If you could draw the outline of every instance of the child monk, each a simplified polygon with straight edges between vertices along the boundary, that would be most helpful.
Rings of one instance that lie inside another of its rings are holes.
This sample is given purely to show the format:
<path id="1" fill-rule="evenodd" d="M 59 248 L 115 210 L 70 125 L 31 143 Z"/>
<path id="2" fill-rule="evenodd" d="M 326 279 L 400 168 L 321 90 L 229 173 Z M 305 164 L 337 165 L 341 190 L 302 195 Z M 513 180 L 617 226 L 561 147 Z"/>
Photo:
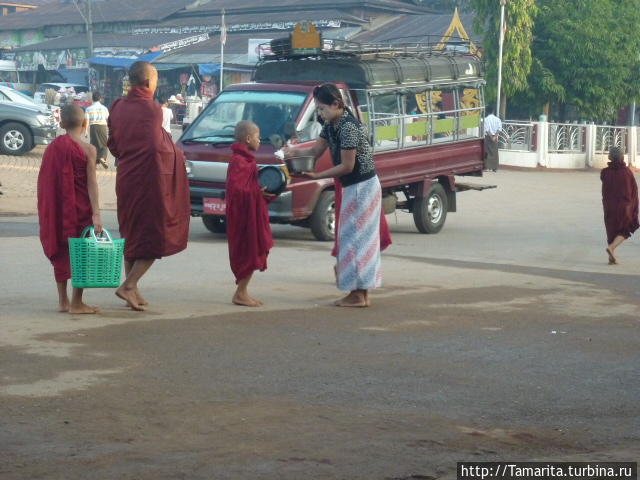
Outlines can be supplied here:
<path id="1" fill-rule="evenodd" d="M 276 196 L 263 191 L 258 182 L 258 169 L 254 152 L 260 147 L 260 131 L 257 125 L 249 121 L 243 121 L 237 124 L 235 131 L 236 142 L 231 147 L 233 154 L 228 168 L 226 189 L 226 214 L 230 264 L 236 279 L 237 288 L 232 300 L 233 304 L 254 307 L 263 306 L 262 302 L 250 296 L 248 292 L 248 285 L 255 270 L 266 271 L 269 251 L 273 245 L 273 240 L 269 222 L 268 202 Z"/>
<path id="2" fill-rule="evenodd" d="M 619 263 L 614 251 L 640 227 L 639 219 L 638 188 L 633 172 L 626 166 L 622 151 L 616 147 L 610 148 L 608 166 L 601 171 L 602 191 L 602 199 L 604 211 L 604 220 L 606 229 L 608 245 L 606 249 L 610 265 Z"/>
<path id="3" fill-rule="evenodd" d="M 82 299 L 83 289 L 73 288 L 72 297 L 70 302 L 67 291 L 67 283 L 71 276 L 68 237 L 79 237 L 84 228 L 93 224 L 97 232 L 102 232 L 102 222 L 99 209 L 98 188 L 96 177 L 96 148 L 82 140 L 87 122 L 83 109 L 75 105 L 66 105 L 61 112 L 61 126 L 66 130 L 66 134 L 55 139 L 45 150 L 38 178 L 38 210 L 41 241 L 45 254 L 52 264 L 59 297 L 59 311 L 74 314 L 95 314 L 99 309 L 84 304 Z"/>

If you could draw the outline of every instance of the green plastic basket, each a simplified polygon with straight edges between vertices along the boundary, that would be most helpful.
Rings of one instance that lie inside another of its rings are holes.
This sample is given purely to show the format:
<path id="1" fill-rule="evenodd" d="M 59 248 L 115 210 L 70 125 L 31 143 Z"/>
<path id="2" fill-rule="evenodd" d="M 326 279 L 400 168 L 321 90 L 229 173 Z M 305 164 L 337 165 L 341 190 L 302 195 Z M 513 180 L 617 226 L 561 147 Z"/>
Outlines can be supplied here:
<path id="1" fill-rule="evenodd" d="M 125 239 L 113 239 L 107 230 L 103 228 L 103 233 L 100 237 L 96 237 L 94 226 L 84 228 L 80 238 L 68 238 L 72 275 L 72 283 L 74 288 L 107 288 L 118 287 L 121 282 L 121 277 Z"/>

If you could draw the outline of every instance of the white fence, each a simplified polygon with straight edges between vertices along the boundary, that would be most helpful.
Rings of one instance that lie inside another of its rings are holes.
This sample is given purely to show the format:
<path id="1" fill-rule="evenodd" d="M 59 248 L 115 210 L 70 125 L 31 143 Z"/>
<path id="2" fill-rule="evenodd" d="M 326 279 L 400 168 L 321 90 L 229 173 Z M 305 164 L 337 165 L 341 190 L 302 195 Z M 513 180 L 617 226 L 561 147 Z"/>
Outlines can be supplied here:
<path id="1" fill-rule="evenodd" d="M 640 127 L 621 127 L 580 124 L 564 124 L 544 122 L 528 122 L 504 121 L 502 130 L 499 134 L 500 164 L 534 168 L 539 166 L 551 168 L 601 168 L 606 166 L 608 150 L 615 145 L 623 150 L 628 165 L 640 167 Z"/>

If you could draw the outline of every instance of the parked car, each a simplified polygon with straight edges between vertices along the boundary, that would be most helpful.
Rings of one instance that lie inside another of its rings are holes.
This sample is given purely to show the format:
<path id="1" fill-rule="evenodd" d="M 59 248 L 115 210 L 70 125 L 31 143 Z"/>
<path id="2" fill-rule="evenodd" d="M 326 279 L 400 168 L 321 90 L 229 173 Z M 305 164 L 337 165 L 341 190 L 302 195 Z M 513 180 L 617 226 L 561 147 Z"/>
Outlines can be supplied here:
<path id="1" fill-rule="evenodd" d="M 7 155 L 22 155 L 30 151 L 37 145 L 47 145 L 57 137 L 57 124 L 51 111 L 37 105 L 32 106 L 13 102 L 0 102 L 0 153 Z"/>
<path id="2" fill-rule="evenodd" d="M 67 90 L 72 87 L 76 94 L 81 94 L 89 92 L 89 87 L 83 85 L 67 83 L 43 83 L 38 86 L 34 94 L 34 100 L 38 103 L 46 103 L 46 92 L 49 88 L 57 92 L 63 90 Z"/>
<path id="3" fill-rule="evenodd" d="M 12 88 L 0 85 L 0 102 L 14 102 L 20 104 L 32 106 L 36 106 L 44 111 L 44 112 L 49 111 L 53 114 L 57 124 L 59 125 L 60 121 L 60 107 L 56 106 L 44 106 L 43 104 L 37 103 L 33 98 L 18 91 Z"/>
<path id="4" fill-rule="evenodd" d="M 271 137 L 276 136 L 281 144 L 288 141 L 307 148 L 313 145 L 320 130 L 313 95 L 314 87 L 325 82 L 335 83 L 341 91 L 346 104 L 369 129 L 377 170 L 383 190 L 383 204 L 387 214 L 397 209 L 412 212 L 416 228 L 423 233 L 437 233 L 444 225 L 447 213 L 456 211 L 456 193 L 470 189 L 481 190 L 493 186 L 457 183 L 455 176 L 483 176 L 483 144 L 484 81 L 482 61 L 474 55 L 439 51 L 414 45 L 409 48 L 391 47 L 382 53 L 365 49 L 317 52 L 308 55 L 277 53 L 261 59 L 254 75 L 254 83 L 230 85 L 216 97 L 184 132 L 178 143 L 186 155 L 193 216 L 201 216 L 204 224 L 211 232 L 225 232 L 225 183 L 234 128 L 240 120 L 253 120 L 260 128 L 263 142 L 256 155 L 259 165 L 287 166 L 273 154 L 278 147 Z M 332 179 L 313 180 L 293 177 L 287 188 L 269 207 L 270 221 L 308 227 L 319 241 L 335 238 L 335 193 Z M 316 171 L 326 170 L 332 164 L 328 149 L 316 164 Z"/>

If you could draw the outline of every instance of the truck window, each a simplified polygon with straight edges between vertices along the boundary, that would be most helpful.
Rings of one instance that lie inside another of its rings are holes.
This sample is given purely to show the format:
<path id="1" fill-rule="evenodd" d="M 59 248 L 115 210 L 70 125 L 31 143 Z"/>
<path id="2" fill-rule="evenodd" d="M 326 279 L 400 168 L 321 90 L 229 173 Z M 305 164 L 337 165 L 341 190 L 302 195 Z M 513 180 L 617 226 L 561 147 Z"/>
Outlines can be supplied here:
<path id="1" fill-rule="evenodd" d="M 470 138 L 480 138 L 480 130 L 482 110 L 482 99 L 480 90 L 473 88 L 460 88 L 458 93 L 460 100 L 460 114 L 459 139 Z"/>
<path id="2" fill-rule="evenodd" d="M 396 149 L 400 147 L 400 118 L 401 112 L 399 111 L 398 96 L 395 92 L 372 96 L 373 103 L 372 122 L 374 133 L 374 148 L 377 150 L 383 150 Z"/>
<path id="3" fill-rule="evenodd" d="M 402 104 L 404 108 L 404 147 L 416 147 L 422 145 L 426 145 L 430 140 L 432 128 L 432 124 L 426 100 L 429 96 L 429 92 L 422 94 L 407 93 L 402 95 Z"/>
<path id="4" fill-rule="evenodd" d="M 298 142 L 302 143 L 312 141 L 317 139 L 322 129 L 322 125 L 318 122 L 317 115 L 317 111 L 313 102 L 312 102 L 303 116 L 297 130 L 296 135 Z"/>
<path id="5" fill-rule="evenodd" d="M 287 123 L 295 123 L 308 94 L 296 92 L 250 91 L 231 91 L 222 92 L 214 101 L 210 103 L 185 134 L 184 139 L 197 138 L 203 141 L 226 141 L 233 138 L 235 125 L 242 120 L 251 120 L 259 126 L 262 140 L 267 141 L 271 135 L 276 134 L 280 135 L 284 138 L 284 128 Z"/>
<path id="6" fill-rule="evenodd" d="M 455 88 L 444 88 L 441 90 L 435 90 L 430 92 L 430 107 L 434 124 L 433 129 L 433 143 L 439 143 L 455 140 L 456 134 L 456 119 L 458 116 L 456 101 L 457 97 Z"/>

